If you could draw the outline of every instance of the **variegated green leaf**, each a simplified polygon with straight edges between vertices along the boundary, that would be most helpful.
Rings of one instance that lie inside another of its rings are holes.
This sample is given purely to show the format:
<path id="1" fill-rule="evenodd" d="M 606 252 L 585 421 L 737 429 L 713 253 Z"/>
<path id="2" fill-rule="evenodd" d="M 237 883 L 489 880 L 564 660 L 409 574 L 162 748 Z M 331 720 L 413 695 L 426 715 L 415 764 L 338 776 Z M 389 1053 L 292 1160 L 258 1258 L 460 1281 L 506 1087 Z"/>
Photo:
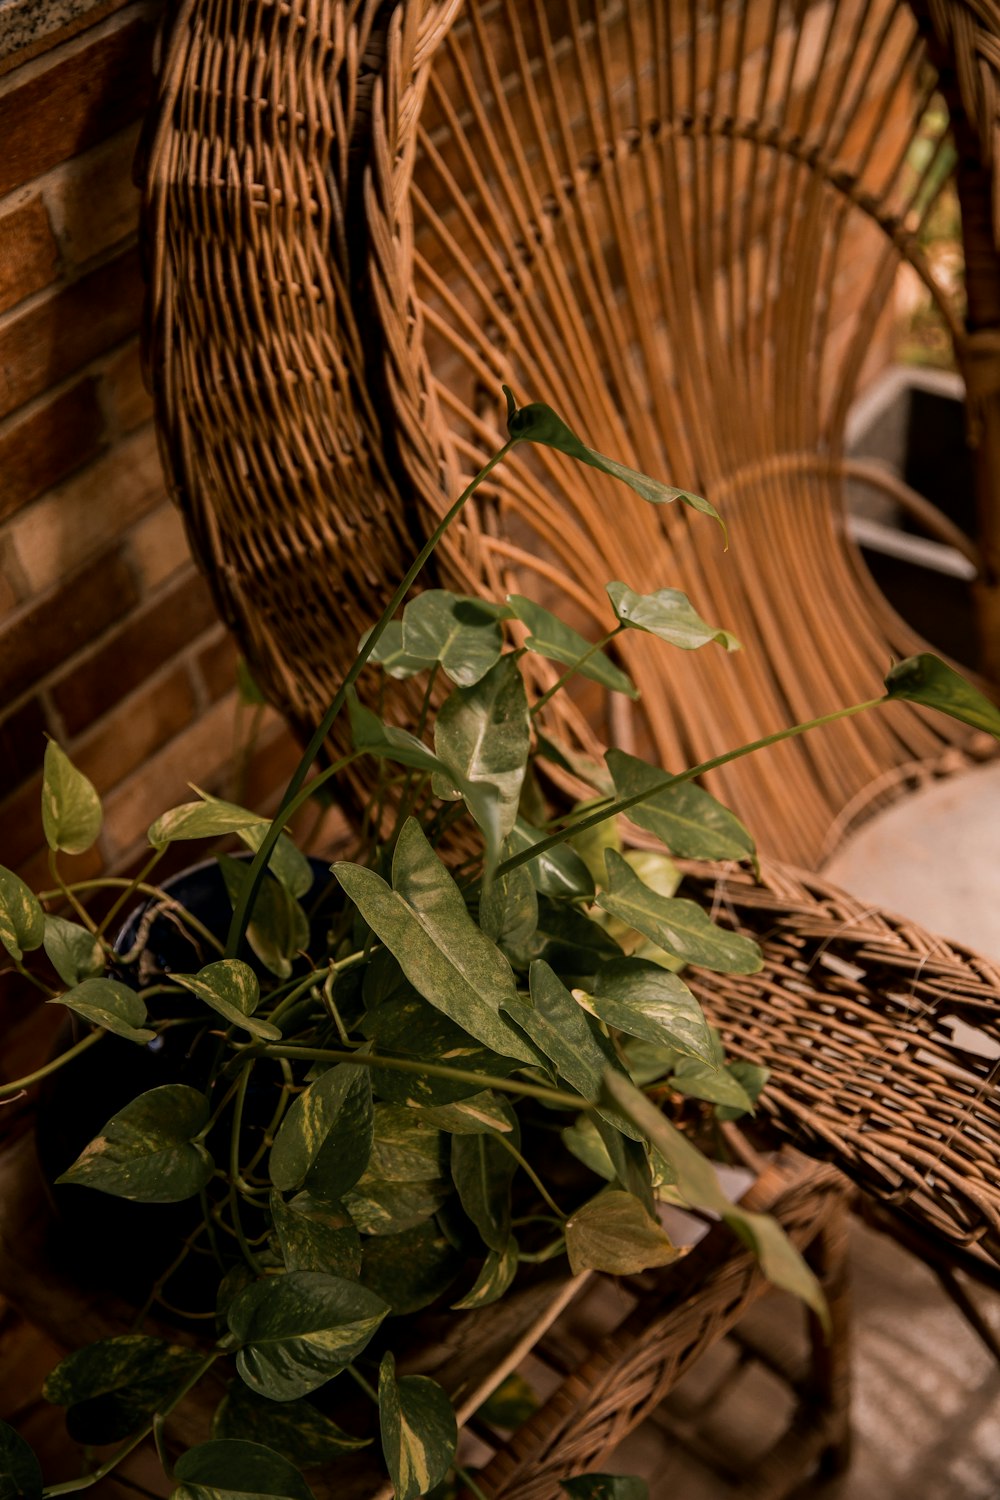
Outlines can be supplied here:
<path id="1" fill-rule="evenodd" d="M 362 1351 L 389 1310 L 383 1301 L 353 1281 L 316 1272 L 298 1271 L 259 1280 L 237 1295 L 226 1313 L 229 1327 L 238 1344 L 237 1367 L 246 1384 L 256 1392 L 278 1402 L 308 1395 L 338 1373 Z"/>
<path id="2" fill-rule="evenodd" d="M 723 973 L 749 974 L 759 972 L 763 963 L 759 946 L 752 940 L 714 924 L 703 909 L 692 900 L 662 897 L 638 878 L 625 860 L 609 850 L 607 856 L 609 887 L 596 898 L 600 907 L 642 933 L 676 958 Z"/>
<path id="3" fill-rule="evenodd" d="M 44 919 L 44 935 L 43 944 L 46 954 L 60 978 L 67 985 L 74 986 L 86 979 L 96 977 L 104 971 L 104 953 L 100 942 L 92 932 L 78 924 L 57 916 L 47 915 Z"/>
<path id="4" fill-rule="evenodd" d="M 170 1500 L 249 1500 L 250 1496 L 273 1497 L 277 1500 L 314 1500 L 313 1493 L 296 1466 L 280 1454 L 259 1442 L 229 1439 L 211 1439 L 187 1450 L 176 1462 L 174 1477 L 181 1482 L 172 1493 Z"/>
<path id="5" fill-rule="evenodd" d="M 142 1026 L 146 1016 L 146 1005 L 137 993 L 123 983 L 105 978 L 89 978 L 48 1003 L 63 1005 L 90 1023 L 143 1046 L 154 1038 L 155 1032 Z"/>
<path id="6" fill-rule="evenodd" d="M 184 1084 L 167 1084 L 139 1095 L 114 1116 L 74 1163 L 57 1181 L 88 1186 L 112 1195 L 142 1202 L 178 1202 L 198 1194 L 216 1171 L 213 1159 L 198 1138 L 209 1120 L 208 1102 L 200 1092 Z"/>
<path id="7" fill-rule="evenodd" d="M 172 974 L 172 981 L 183 986 L 201 999 L 228 1022 L 263 1040 L 280 1040 L 281 1032 L 269 1022 L 256 1019 L 253 1014 L 260 999 L 260 987 L 256 976 L 250 966 L 240 960 L 222 959 L 205 966 L 195 975 Z"/>
<path id="8" fill-rule="evenodd" d="M 575 1275 L 587 1268 L 618 1275 L 634 1274 L 651 1267 L 669 1264 L 678 1257 L 678 1252 L 659 1223 L 632 1194 L 615 1189 L 607 1189 L 572 1214 L 565 1226 L 566 1247 L 571 1269 Z"/>
<path id="9" fill-rule="evenodd" d="M 12 958 L 20 962 L 24 953 L 38 948 L 42 943 L 45 931 L 45 917 L 41 906 L 28 886 L 11 870 L 0 865 L 0 941 Z"/>
<path id="10" fill-rule="evenodd" d="M 379 1377 L 379 1412 L 383 1453 L 395 1490 L 395 1500 L 419 1500 L 444 1478 L 453 1462 L 457 1440 L 457 1424 L 451 1404 L 442 1388 L 427 1377 L 410 1375 L 397 1380 L 393 1355 L 387 1352 L 383 1357 Z"/>
<path id="11" fill-rule="evenodd" d="M 45 836 L 50 849 L 71 854 L 83 853 L 91 847 L 100 833 L 103 817 L 99 796 L 90 780 L 78 770 L 58 744 L 50 738 L 45 750 L 42 795 L 42 819 Z"/>
<path id="12" fill-rule="evenodd" d="M 370 1079 L 366 1068 L 343 1064 L 327 1070 L 294 1100 L 283 1119 L 269 1155 L 270 1180 L 282 1191 L 296 1189 L 308 1180 L 310 1190 L 328 1201 L 336 1201 L 355 1184 L 368 1165 L 373 1140 L 373 1111 Z"/>
<path id="13" fill-rule="evenodd" d="M 686 595 L 679 590 L 667 588 L 648 595 L 640 595 L 624 583 L 618 581 L 607 584 L 606 588 L 617 617 L 627 627 L 644 631 L 682 649 L 693 650 L 715 641 L 730 652 L 740 649 L 740 643 L 726 630 L 709 624 L 697 614 Z"/>
<path id="14" fill-rule="evenodd" d="M 506 1293 L 514 1279 L 517 1270 L 519 1255 L 517 1241 L 511 1236 L 502 1251 L 490 1250 L 473 1287 L 458 1301 L 452 1304 L 453 1310 L 469 1310 L 488 1305 L 498 1300 Z"/>

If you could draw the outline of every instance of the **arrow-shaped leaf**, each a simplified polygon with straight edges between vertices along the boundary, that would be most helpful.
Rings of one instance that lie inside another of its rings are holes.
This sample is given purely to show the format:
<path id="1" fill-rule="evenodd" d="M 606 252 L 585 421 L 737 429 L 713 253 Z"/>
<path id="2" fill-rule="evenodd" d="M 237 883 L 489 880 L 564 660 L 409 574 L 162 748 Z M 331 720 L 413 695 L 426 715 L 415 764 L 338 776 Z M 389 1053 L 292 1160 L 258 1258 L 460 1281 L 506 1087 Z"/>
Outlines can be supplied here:
<path id="1" fill-rule="evenodd" d="M 499 842 L 508 835 L 514 826 L 530 745 L 530 720 L 524 684 L 514 656 L 503 657 L 472 688 L 456 689 L 442 706 L 435 725 L 435 750 L 451 774 L 457 771 L 462 779 L 460 785 L 478 786 L 484 783 L 495 790 L 495 798 L 490 798 L 491 812 L 490 824 Z M 476 803 L 469 805 L 475 817 Z"/>
<path id="2" fill-rule="evenodd" d="M 749 833 L 734 815 L 706 791 L 689 781 L 667 786 L 629 810 L 628 817 L 640 827 L 655 834 L 673 853 L 681 857 L 714 860 L 739 860 L 755 858 L 755 844 Z M 662 771 L 620 750 L 610 749 L 605 756 L 619 798 L 625 799 L 646 791 L 665 780 Z"/>
<path id="3" fill-rule="evenodd" d="M 718 927 L 696 903 L 688 899 L 663 897 L 642 882 L 623 858 L 609 850 L 607 856 L 609 887 L 596 898 L 599 906 L 645 935 L 667 952 L 684 961 L 723 973 L 749 974 L 759 972 L 763 965 L 760 949 L 752 940 Z"/>
<path id="4" fill-rule="evenodd" d="M 613 691 L 621 692 L 634 699 L 639 697 L 638 690 L 627 675 L 601 650 L 597 649 L 578 632 L 540 605 L 520 595 L 508 595 L 508 603 L 516 616 L 530 631 L 525 643 L 528 649 L 544 657 L 574 668 L 583 676 Z"/>
<path id="5" fill-rule="evenodd" d="M 470 1034 L 501 1055 L 532 1063 L 539 1061 L 535 1052 L 500 1013 L 505 1001 L 516 996 L 511 966 L 470 918 L 459 889 L 413 818 L 404 825 L 394 856 L 392 890 L 373 870 L 343 862 L 332 867 L 346 892 L 378 937 L 388 946 L 416 991 Z"/>
<path id="6" fill-rule="evenodd" d="M 586 1004 L 599 1018 L 616 1029 L 650 1042 L 665 1044 L 714 1067 L 715 1054 L 711 1032 L 700 1005 L 680 976 L 651 961 L 634 958 L 624 958 L 604 964 L 597 973 L 592 992 L 587 993 Z"/>
<path id="7" fill-rule="evenodd" d="M 471 597 L 455 595 L 446 590 L 432 589 L 422 593 L 408 603 L 404 611 L 402 625 L 402 646 L 407 656 L 439 662 L 447 676 L 459 686 L 467 687 L 479 681 L 499 659 L 503 648 L 502 618 L 510 612 L 505 609 Z"/>
<path id="8" fill-rule="evenodd" d="M 1000 738 L 1000 710 L 959 673 L 931 653 L 923 653 L 906 659 L 892 667 L 885 680 L 886 698 L 903 699 L 936 709 L 955 719 Z"/>
<path id="9" fill-rule="evenodd" d="M 640 595 L 623 582 L 617 581 L 605 586 L 618 619 L 627 627 L 644 631 L 682 649 L 692 650 L 715 641 L 730 652 L 740 649 L 740 643 L 727 630 L 709 624 L 699 616 L 684 593 L 675 589 L 663 589 L 648 595 Z"/>
<path id="10" fill-rule="evenodd" d="M 510 437 L 518 441 L 530 441 L 554 448 L 623 482 L 642 498 L 651 503 L 664 504 L 679 500 L 696 510 L 712 517 L 724 525 L 715 508 L 701 496 L 669 486 L 585 446 L 564 421 L 549 406 L 536 402 L 519 409 L 509 387 L 503 386 L 508 408 L 507 426 Z"/>

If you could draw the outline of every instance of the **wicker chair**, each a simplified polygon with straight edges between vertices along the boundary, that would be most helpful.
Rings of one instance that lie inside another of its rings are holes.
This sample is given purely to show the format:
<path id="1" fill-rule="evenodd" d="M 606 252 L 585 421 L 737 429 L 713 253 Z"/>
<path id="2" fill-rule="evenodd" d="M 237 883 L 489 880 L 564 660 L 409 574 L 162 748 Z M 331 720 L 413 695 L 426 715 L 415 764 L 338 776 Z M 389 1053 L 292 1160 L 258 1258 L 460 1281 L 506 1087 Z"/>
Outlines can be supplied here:
<path id="1" fill-rule="evenodd" d="M 596 632 L 599 586 L 613 573 L 640 589 L 677 585 L 745 642 L 744 653 L 665 658 L 633 632 L 621 654 L 644 694 L 638 712 L 585 701 L 563 707 L 555 727 L 591 754 L 611 740 L 676 765 L 876 692 L 888 659 L 921 644 L 876 592 L 843 528 L 844 422 L 899 263 L 907 260 L 930 289 L 949 326 L 966 384 L 980 495 L 977 584 L 986 660 L 996 666 L 1000 540 L 1000 198 L 994 178 L 1000 13 L 990 0 L 797 4 L 758 0 L 594 6 L 371 0 L 181 0 L 166 41 L 145 163 L 149 367 L 167 472 L 220 607 L 270 697 L 299 725 L 317 720 L 353 650 L 359 615 L 374 617 L 425 531 L 502 438 L 497 390 L 507 380 L 522 399 L 549 400 L 591 445 L 708 494 L 731 524 L 730 554 L 704 518 L 643 509 L 598 475 L 549 452 L 519 450 L 438 557 L 436 580 L 450 587 L 541 596 Z M 760 885 L 692 870 L 705 900 L 763 938 L 764 975 L 700 987 L 732 1050 L 773 1068 L 764 1104 L 771 1121 L 808 1151 L 830 1159 L 953 1260 L 967 1254 L 986 1275 L 1000 1264 L 1000 969 L 777 863 Z M 711 788 L 748 821 L 768 854 L 813 865 L 837 819 L 877 778 L 962 762 L 970 736 L 900 703 L 719 772 Z M 933 279 L 918 243 L 948 139 L 926 112 L 935 88 L 947 97 L 958 155 L 968 281 L 967 320 Z M 924 173 L 911 176 L 907 151 L 918 128 L 927 139 Z"/>

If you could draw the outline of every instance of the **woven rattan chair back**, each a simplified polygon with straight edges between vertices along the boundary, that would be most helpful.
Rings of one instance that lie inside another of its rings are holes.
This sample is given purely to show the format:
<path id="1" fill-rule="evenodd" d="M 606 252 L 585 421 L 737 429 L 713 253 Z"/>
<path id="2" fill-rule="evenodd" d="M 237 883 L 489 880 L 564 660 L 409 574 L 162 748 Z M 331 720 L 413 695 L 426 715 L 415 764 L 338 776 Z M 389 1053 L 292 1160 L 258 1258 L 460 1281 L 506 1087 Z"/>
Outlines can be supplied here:
<path id="1" fill-rule="evenodd" d="M 612 575 L 640 590 L 676 585 L 745 643 L 737 658 L 711 651 L 671 656 L 634 631 L 620 646 L 643 700 L 562 708 L 560 729 L 592 753 L 610 741 L 677 766 L 876 692 L 889 660 L 921 645 L 876 591 L 843 527 L 844 418 L 882 340 L 895 274 L 905 258 L 929 288 L 980 395 L 997 367 L 991 336 L 967 340 L 958 306 L 934 280 L 919 243 L 950 149 L 943 114 L 927 110 L 938 83 L 953 95 L 979 285 L 997 280 L 981 162 L 992 141 L 992 56 L 963 4 L 931 7 L 929 51 L 910 7 L 891 0 L 792 5 L 780 0 L 539 4 L 510 0 L 376 6 L 188 0 L 174 29 L 148 183 L 153 238 L 152 370 L 170 472 L 221 604 L 271 696 L 296 719 L 313 720 L 331 693 L 363 620 L 375 615 L 409 551 L 412 530 L 424 531 L 502 438 L 499 384 L 554 405 L 591 445 L 709 496 L 727 516 L 732 548 L 702 516 L 643 508 L 607 478 L 553 454 L 521 449 L 438 560 L 443 583 L 500 596 L 513 589 L 548 601 L 596 634 L 609 626 L 600 585 Z M 957 733 L 899 705 L 717 772 L 714 789 L 749 822 L 767 851 L 811 867 L 869 787 L 941 758 Z"/>
<path id="2" fill-rule="evenodd" d="M 182 0 L 169 35 L 147 160 L 148 356 L 168 473 L 222 610 L 272 699 L 300 722 L 319 718 L 365 621 L 375 617 L 428 525 L 501 440 L 499 383 L 554 404 L 592 445 L 711 495 L 731 523 L 730 553 L 706 518 L 653 510 L 555 454 L 517 455 L 440 557 L 441 580 L 461 588 L 541 594 L 596 631 L 594 592 L 613 573 L 639 588 L 683 586 L 701 610 L 742 635 L 743 654 L 650 655 L 630 640 L 628 664 L 644 691 L 640 720 L 581 699 L 559 727 L 586 748 L 650 739 L 669 767 L 876 691 L 888 657 L 918 644 L 873 592 L 840 523 L 844 420 L 901 261 L 907 258 L 935 293 L 967 378 L 983 488 L 982 569 L 988 587 L 998 508 L 988 504 L 998 438 L 1000 293 L 991 202 L 998 16 L 992 4 L 935 3 L 924 16 L 890 0 L 788 5 L 774 0 L 681 5 L 627 0 L 596 10 L 522 3 L 342 4 L 324 0 Z M 827 1156 L 946 1245 L 1000 1260 L 1000 1104 L 996 1076 L 1000 981 L 995 967 L 786 871 L 770 869 L 762 889 L 702 876 L 702 900 L 760 935 L 767 961 L 760 977 L 699 989 L 731 1046 L 773 1068 L 763 1107 L 808 1150 Z M 718 785 L 770 850 L 812 862 L 835 819 L 877 775 L 952 752 L 940 726 L 899 704 L 756 761 Z M 972 335 L 923 262 L 918 235 L 947 146 L 925 110 L 937 80 L 948 98 L 958 145 Z M 922 172 L 909 167 L 914 132 L 924 131 Z M 983 1032 L 974 1048 L 955 1018 Z"/>

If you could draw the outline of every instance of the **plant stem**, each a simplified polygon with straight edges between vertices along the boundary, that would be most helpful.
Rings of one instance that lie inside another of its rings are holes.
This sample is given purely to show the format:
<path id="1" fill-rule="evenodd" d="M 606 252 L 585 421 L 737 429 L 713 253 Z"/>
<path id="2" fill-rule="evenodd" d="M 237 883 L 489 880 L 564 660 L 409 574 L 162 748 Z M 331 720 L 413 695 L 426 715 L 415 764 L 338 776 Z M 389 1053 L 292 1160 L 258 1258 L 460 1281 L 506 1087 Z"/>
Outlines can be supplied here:
<path id="1" fill-rule="evenodd" d="M 545 1202 L 551 1209 L 561 1223 L 565 1223 L 568 1217 L 559 1207 L 550 1194 L 541 1179 L 521 1153 L 502 1132 L 491 1132 L 494 1139 L 507 1150 L 530 1179 Z"/>
<path id="2" fill-rule="evenodd" d="M 165 852 L 165 849 L 154 851 L 140 871 L 127 885 L 106 914 L 97 929 L 98 936 L 102 936 L 128 899 L 145 881 Z"/>
<path id="3" fill-rule="evenodd" d="M 346 1372 L 353 1378 L 355 1382 L 376 1406 L 380 1405 L 377 1391 L 357 1369 L 354 1365 L 349 1363 L 345 1368 Z"/>
<path id="4" fill-rule="evenodd" d="M 568 837 L 577 835 L 652 798 L 673 786 L 699 777 L 729 762 L 808 731 L 867 710 L 883 702 L 886 698 L 878 698 L 853 705 L 779 731 L 720 755 L 678 774 L 664 777 L 643 791 L 624 798 L 609 801 L 608 805 L 580 819 L 501 862 L 497 868 L 494 878 L 498 878 L 564 842 Z"/>
<path id="5" fill-rule="evenodd" d="M 54 997 L 57 992 L 36 976 L 30 972 L 21 960 L 12 959 L 13 966 L 19 974 L 49 998 Z"/>
<path id="6" fill-rule="evenodd" d="M 591 657 L 601 650 L 626 628 L 621 623 L 594 644 L 572 665 L 557 680 L 535 703 L 529 711 L 533 719 L 550 699 L 568 683 L 582 668 Z"/>
<path id="7" fill-rule="evenodd" d="M 248 1057 L 242 1068 L 236 1090 L 230 1139 L 229 1169 L 230 1181 L 229 1197 L 233 1219 L 233 1227 L 244 1258 L 255 1275 L 262 1275 L 261 1268 L 248 1243 L 242 1225 L 239 1198 L 240 1176 L 239 1151 L 244 1101 L 253 1068 L 253 1059 Z"/>
<path id="8" fill-rule="evenodd" d="M 475 1500 L 489 1500 L 485 1493 L 477 1484 L 468 1470 L 461 1466 L 453 1464 L 454 1472 L 461 1482 L 472 1494 Z"/>
<path id="9" fill-rule="evenodd" d="M 524 1081 L 509 1079 L 415 1059 L 399 1058 L 335 1049 L 318 1049 L 265 1043 L 257 1048 L 258 1055 L 322 1062 L 345 1062 L 366 1067 L 406 1072 L 474 1085 L 481 1089 L 492 1089 L 538 1099 L 543 1102 L 580 1110 L 593 1107 L 581 1096 Z"/>
<path id="10" fill-rule="evenodd" d="M 0 1099 L 11 1097 L 23 1091 L 30 1086 L 61 1068 L 106 1036 L 107 1032 L 102 1029 L 93 1031 L 72 1047 L 32 1073 L 21 1078 L 0 1086 Z"/>
<path id="11" fill-rule="evenodd" d="M 59 871 L 56 851 L 50 849 L 48 859 L 49 867 L 52 878 L 58 889 L 58 893 L 64 897 L 90 933 L 96 936 L 97 932 L 96 924 L 90 915 L 77 899 L 73 891 L 64 881 Z"/>
<path id="12" fill-rule="evenodd" d="M 287 787 L 277 812 L 251 864 L 249 878 L 245 880 L 233 913 L 226 945 L 226 957 L 236 957 L 241 947 L 263 873 L 275 844 L 309 770 L 319 754 L 334 723 L 346 702 L 348 692 L 356 681 L 393 616 L 440 540 L 478 487 L 515 444 L 518 439 L 510 439 L 480 470 L 445 515 L 414 559 L 347 673 L 327 711 L 318 725 Z"/>
<path id="13" fill-rule="evenodd" d="M 172 1397 L 166 1406 L 154 1414 L 154 1418 L 95 1470 L 74 1480 L 65 1481 L 45 1488 L 41 1493 L 46 1498 L 74 1492 L 90 1487 L 104 1478 L 121 1462 L 147 1439 L 153 1431 L 155 1416 L 165 1419 L 219 1358 L 221 1351 L 216 1350 L 202 1360 L 198 1366 Z"/>

